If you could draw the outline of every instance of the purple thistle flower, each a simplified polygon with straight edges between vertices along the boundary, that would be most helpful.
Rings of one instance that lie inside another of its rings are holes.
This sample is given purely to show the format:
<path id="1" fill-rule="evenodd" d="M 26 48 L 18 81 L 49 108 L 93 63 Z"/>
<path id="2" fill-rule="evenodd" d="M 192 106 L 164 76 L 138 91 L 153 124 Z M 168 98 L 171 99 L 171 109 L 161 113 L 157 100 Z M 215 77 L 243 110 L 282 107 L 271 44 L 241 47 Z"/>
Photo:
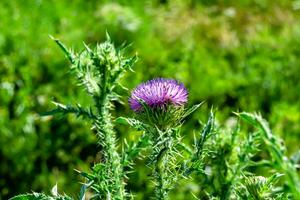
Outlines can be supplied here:
<path id="1" fill-rule="evenodd" d="M 152 108 L 165 108 L 167 105 L 182 106 L 187 103 L 188 97 L 188 92 L 183 84 L 173 79 L 158 78 L 150 80 L 137 86 L 133 91 L 129 99 L 129 103 L 132 110 L 136 112 L 140 111 L 142 107 L 141 102 L 142 100 L 147 105 Z"/>

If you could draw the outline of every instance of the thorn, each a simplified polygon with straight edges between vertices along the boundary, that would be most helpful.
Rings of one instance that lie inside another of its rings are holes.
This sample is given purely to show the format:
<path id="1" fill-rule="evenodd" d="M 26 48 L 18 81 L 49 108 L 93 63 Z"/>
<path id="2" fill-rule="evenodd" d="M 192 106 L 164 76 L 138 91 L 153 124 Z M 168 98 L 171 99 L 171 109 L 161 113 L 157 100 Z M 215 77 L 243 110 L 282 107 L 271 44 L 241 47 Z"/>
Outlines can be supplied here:
<path id="1" fill-rule="evenodd" d="M 55 38 L 51 35 L 49 35 L 50 39 L 51 39 L 56 42 L 56 43 L 61 49 L 65 54 L 66 56 L 73 65 L 75 63 L 74 58 L 74 56 L 71 51 L 69 51 L 66 47 L 60 40 Z"/>
<path id="2" fill-rule="evenodd" d="M 84 42 L 83 43 L 84 47 L 85 47 L 89 54 L 93 54 L 92 50 L 90 49 L 88 45 Z"/>
<path id="3" fill-rule="evenodd" d="M 106 40 L 109 42 L 111 42 L 111 39 L 109 34 L 107 30 L 106 31 Z"/>
<path id="4" fill-rule="evenodd" d="M 53 36 L 49 34 L 48 37 L 52 40 L 56 41 L 59 40 L 53 37 Z"/>
<path id="5" fill-rule="evenodd" d="M 233 111 L 232 113 L 237 116 L 240 116 L 240 113 L 239 112 L 235 112 Z"/>

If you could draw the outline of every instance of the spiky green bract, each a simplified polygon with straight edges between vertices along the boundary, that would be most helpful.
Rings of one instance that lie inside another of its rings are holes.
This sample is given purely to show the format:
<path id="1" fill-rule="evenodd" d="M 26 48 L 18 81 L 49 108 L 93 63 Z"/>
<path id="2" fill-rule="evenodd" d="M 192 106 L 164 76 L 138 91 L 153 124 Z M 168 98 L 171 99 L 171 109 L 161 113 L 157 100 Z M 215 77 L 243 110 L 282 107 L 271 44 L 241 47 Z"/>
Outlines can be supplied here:
<path id="1" fill-rule="evenodd" d="M 71 113 L 90 119 L 93 123 L 93 127 L 96 131 L 98 138 L 98 142 L 101 147 L 102 160 L 93 167 L 91 173 L 78 172 L 87 179 L 87 183 L 83 185 L 83 189 L 80 193 L 84 193 L 87 188 L 92 188 L 94 192 L 93 199 L 111 199 L 120 200 L 125 199 L 127 194 L 124 189 L 125 185 L 124 179 L 126 174 L 123 172 L 122 157 L 117 149 L 117 144 L 112 117 L 110 113 L 113 108 L 112 101 L 118 100 L 119 96 L 114 91 L 115 87 L 119 84 L 119 80 L 126 71 L 130 69 L 136 61 L 138 57 L 125 58 L 123 55 L 123 48 L 116 49 L 107 34 L 107 41 L 97 45 L 93 50 L 85 44 L 85 49 L 78 54 L 68 50 L 59 40 L 54 39 L 64 52 L 72 64 L 71 68 L 77 78 L 78 82 L 94 100 L 94 106 L 90 108 L 82 108 L 79 104 L 76 106 L 66 106 L 55 102 L 57 108 L 45 114 L 53 114 L 60 113 L 64 114 Z"/>
<path id="2" fill-rule="evenodd" d="M 139 112 L 136 113 L 136 118 L 137 118 L 144 123 L 147 124 L 152 127 L 155 127 L 160 130 L 165 130 L 179 126 L 184 118 L 193 112 L 197 109 L 202 105 L 202 103 L 195 105 L 192 107 L 188 109 L 182 106 L 166 105 L 163 109 L 159 108 L 152 108 L 147 105 L 143 102 L 141 101 L 142 107 L 143 105 L 143 110 Z"/>
<path id="3" fill-rule="evenodd" d="M 165 130 L 178 125 L 180 123 L 185 110 L 184 107 L 177 107 L 172 105 L 168 105 L 164 108 L 166 109 L 154 108 L 149 108 L 149 107 L 145 105 L 144 107 L 145 107 L 143 111 L 138 113 L 138 118 L 139 116 L 140 120 L 150 125 L 151 126 L 156 127 L 161 130 Z"/>

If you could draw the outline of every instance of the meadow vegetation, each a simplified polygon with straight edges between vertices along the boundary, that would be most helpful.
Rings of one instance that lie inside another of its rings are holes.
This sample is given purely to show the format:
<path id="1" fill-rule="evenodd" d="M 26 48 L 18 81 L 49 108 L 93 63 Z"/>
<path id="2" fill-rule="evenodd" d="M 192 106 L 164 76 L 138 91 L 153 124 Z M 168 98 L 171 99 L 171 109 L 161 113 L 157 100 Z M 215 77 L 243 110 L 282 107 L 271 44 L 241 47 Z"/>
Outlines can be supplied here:
<path id="1" fill-rule="evenodd" d="M 86 180 L 73 169 L 87 172 L 102 159 L 96 134 L 92 134 L 91 127 L 94 123 L 74 115 L 41 116 L 41 114 L 53 109 L 52 101 L 75 105 L 79 102 L 82 109 L 93 105 L 93 98 L 78 86 L 78 83 L 69 69 L 70 62 L 49 35 L 59 38 L 69 48 L 79 53 L 86 48 L 83 42 L 92 49 L 106 40 L 106 30 L 117 48 L 127 42 L 126 55 L 138 55 L 138 61 L 131 67 L 135 72 L 128 71 L 114 89 L 120 100 L 113 103 L 111 114 L 119 144 L 117 151 L 122 152 L 124 138 L 130 143 L 139 140 L 146 130 L 129 121 L 134 115 L 127 102 L 132 89 L 142 82 L 157 77 L 173 78 L 183 83 L 189 92 L 189 102 L 187 108 L 205 101 L 200 108 L 184 118 L 180 133 L 180 143 L 185 144 L 177 148 L 185 159 L 177 158 L 180 162 L 189 157 L 184 173 L 179 174 L 169 193 L 170 199 L 192 199 L 196 197 L 203 199 L 227 199 L 234 195 L 242 199 L 285 199 L 292 195 L 296 200 L 299 193 L 297 169 L 300 157 L 299 151 L 300 131 L 300 103 L 299 98 L 300 56 L 300 0 L 215 0 L 211 1 L 181 0 L 127 1 L 123 0 L 111 1 L 56 0 L 18 1 L 1 0 L 0 5 L 0 188 L 0 199 L 6 199 L 18 194 L 34 191 L 49 194 L 53 186 L 57 184 L 59 193 L 76 197 L 82 186 L 77 182 Z M 153 195 L 154 185 L 149 177 L 151 173 L 148 156 L 134 160 L 132 172 L 127 174 L 125 189 L 137 199 L 147 199 Z M 190 173 L 189 169 L 197 169 L 195 173 Z M 94 191 L 88 191 L 86 195 L 92 195 Z M 203 161 L 198 164 L 195 160 Z"/>

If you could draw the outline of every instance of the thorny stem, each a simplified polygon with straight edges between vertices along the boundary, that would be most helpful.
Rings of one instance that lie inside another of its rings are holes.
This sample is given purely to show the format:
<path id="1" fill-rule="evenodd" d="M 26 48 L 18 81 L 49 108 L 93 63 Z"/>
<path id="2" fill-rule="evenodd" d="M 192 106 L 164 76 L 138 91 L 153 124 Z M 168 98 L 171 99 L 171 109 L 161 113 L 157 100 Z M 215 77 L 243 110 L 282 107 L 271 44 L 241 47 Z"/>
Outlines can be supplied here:
<path id="1" fill-rule="evenodd" d="M 122 49 L 117 50 L 112 43 L 108 34 L 107 35 L 107 41 L 96 46 L 94 50 L 85 45 L 85 50 L 78 54 L 76 54 L 66 48 L 64 44 L 57 39 L 51 37 L 63 51 L 70 61 L 72 65 L 72 69 L 75 73 L 80 85 L 84 86 L 89 95 L 93 98 L 97 115 L 93 114 L 92 109 L 82 109 L 81 107 L 75 108 L 57 104 L 57 109 L 50 113 L 74 113 L 81 116 L 85 115 L 92 120 L 98 137 L 98 143 L 101 147 L 101 152 L 104 158 L 94 165 L 93 171 L 91 174 L 79 172 L 89 181 L 89 187 L 95 191 L 95 195 L 90 199 L 103 199 L 122 200 L 126 198 L 125 186 L 123 168 L 123 161 L 121 164 L 121 157 L 125 157 L 118 152 L 116 135 L 110 112 L 111 110 L 111 102 L 119 96 L 112 91 L 118 83 L 118 79 L 122 76 L 124 72 L 131 68 L 136 61 L 138 57 L 126 58 L 122 56 Z"/>
<path id="2" fill-rule="evenodd" d="M 158 147 L 157 155 L 155 161 L 154 175 L 156 184 L 155 187 L 155 199 L 160 200 L 164 200 L 168 198 L 168 193 L 171 188 L 170 187 L 170 179 L 172 176 L 169 169 L 171 161 L 170 152 L 172 150 L 173 146 L 173 139 L 171 135 L 172 130 L 168 130 L 163 133 L 159 138 L 157 142 L 157 143 L 161 143 L 159 149 Z"/>
<path id="3" fill-rule="evenodd" d="M 106 80 L 106 66 L 104 66 L 103 78 L 101 94 L 100 94 L 99 98 L 94 98 L 94 99 L 99 116 L 96 121 L 96 125 L 97 133 L 99 140 L 103 140 L 102 145 L 106 168 L 106 173 L 110 180 L 108 180 L 111 184 L 113 188 L 113 191 L 108 191 L 107 195 L 107 199 L 112 199 L 110 198 L 121 200 L 125 198 L 125 184 L 123 180 L 122 171 L 121 161 L 119 153 L 117 152 L 116 137 L 114 132 L 113 127 L 111 116 L 109 110 L 109 101 L 107 93 Z"/>
<path id="4" fill-rule="evenodd" d="M 155 171 L 156 185 L 155 189 L 156 193 L 156 199 L 158 200 L 162 200 L 166 199 L 167 195 L 167 190 L 165 180 L 166 168 L 167 158 L 166 154 L 168 150 L 169 149 L 165 148 L 159 153 L 157 160 L 157 162 L 155 166 Z"/>
<path id="5" fill-rule="evenodd" d="M 112 195 L 113 199 L 124 199 L 125 194 L 124 187 L 124 183 L 122 179 L 122 168 L 120 164 L 120 157 L 117 151 L 116 146 L 116 138 L 115 133 L 113 130 L 113 126 L 111 122 L 111 117 L 106 109 L 103 109 L 103 106 L 99 106 L 99 113 L 100 117 L 97 118 L 96 122 L 97 132 L 97 136 L 98 134 L 100 141 L 101 139 L 103 140 L 102 145 L 104 157 L 104 161 L 106 166 L 107 172 L 106 172 L 109 176 L 110 180 L 109 180 L 113 186 L 114 189 L 116 189 L 115 194 L 112 191 L 111 194 L 106 196 L 108 197 Z M 106 102 L 105 100 L 104 103 Z"/>

